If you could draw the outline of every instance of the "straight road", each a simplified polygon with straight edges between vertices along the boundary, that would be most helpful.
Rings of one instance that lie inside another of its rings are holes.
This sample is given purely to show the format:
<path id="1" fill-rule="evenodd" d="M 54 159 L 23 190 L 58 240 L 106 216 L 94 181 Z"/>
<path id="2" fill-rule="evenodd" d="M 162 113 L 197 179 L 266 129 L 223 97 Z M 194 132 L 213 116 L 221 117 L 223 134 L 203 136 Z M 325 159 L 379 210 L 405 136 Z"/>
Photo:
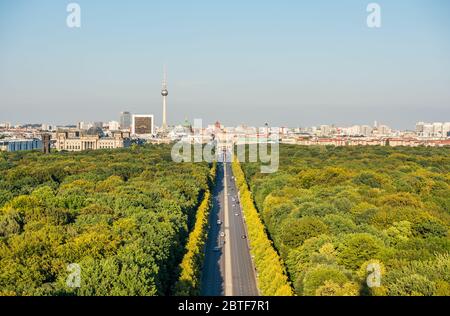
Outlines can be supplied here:
<path id="1" fill-rule="evenodd" d="M 211 226 L 206 247 L 205 259 L 202 276 L 202 295 L 209 296 L 258 296 L 254 266 L 252 260 L 249 249 L 246 233 L 246 229 L 242 211 L 237 195 L 238 193 L 232 173 L 231 164 L 227 161 L 218 164 L 218 173 L 216 179 L 216 184 L 213 196 L 213 207 L 210 216 L 210 220 Z M 222 221 L 220 225 L 216 224 L 218 220 Z"/>
<path id="2" fill-rule="evenodd" d="M 201 294 L 204 296 L 221 296 L 225 295 L 225 288 L 224 284 L 225 280 L 225 270 L 224 249 L 223 245 L 224 238 L 220 236 L 222 225 L 218 225 L 216 221 L 220 220 L 222 224 L 224 220 L 224 204 L 223 165 L 218 163 L 217 168 L 216 182 L 213 192 L 213 203 L 210 215 L 210 228 L 206 245 L 204 262 L 202 274 L 202 285 Z"/>

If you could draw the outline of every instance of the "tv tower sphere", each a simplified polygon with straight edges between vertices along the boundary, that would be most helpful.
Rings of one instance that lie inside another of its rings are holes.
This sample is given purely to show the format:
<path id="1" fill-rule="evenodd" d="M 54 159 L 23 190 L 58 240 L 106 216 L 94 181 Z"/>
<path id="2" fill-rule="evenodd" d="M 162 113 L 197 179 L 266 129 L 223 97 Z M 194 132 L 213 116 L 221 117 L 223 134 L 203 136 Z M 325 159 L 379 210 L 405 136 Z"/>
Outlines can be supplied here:
<path id="1" fill-rule="evenodd" d="M 163 97 L 163 110 L 162 117 L 162 130 L 164 134 L 167 130 L 167 121 L 166 117 L 167 113 L 167 98 L 168 94 L 167 83 L 167 75 L 165 65 L 164 68 L 164 72 L 162 86 L 161 94 Z"/>

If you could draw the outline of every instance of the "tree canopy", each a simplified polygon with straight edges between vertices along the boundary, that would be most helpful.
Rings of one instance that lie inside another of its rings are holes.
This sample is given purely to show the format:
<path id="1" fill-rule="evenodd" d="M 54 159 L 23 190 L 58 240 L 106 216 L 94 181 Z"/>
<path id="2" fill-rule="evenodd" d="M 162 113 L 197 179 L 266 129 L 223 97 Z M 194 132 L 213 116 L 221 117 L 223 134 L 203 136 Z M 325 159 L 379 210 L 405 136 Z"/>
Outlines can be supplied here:
<path id="1" fill-rule="evenodd" d="M 178 267 L 184 254 L 187 237 L 193 226 L 197 209 L 208 187 L 209 167 L 206 163 L 193 164 L 189 163 L 177 164 L 171 161 L 169 145 L 148 146 L 128 149 L 104 150 L 76 153 L 54 153 L 47 156 L 37 152 L 0 153 L 0 294 L 9 295 L 169 295 L 179 275 Z M 68 287 L 66 283 L 72 272 L 68 267 L 71 263 L 79 265 L 81 274 L 80 287 Z"/>
<path id="2" fill-rule="evenodd" d="M 276 247 L 285 263 L 296 292 L 300 295 L 450 295 L 450 240 L 449 236 L 450 214 L 450 148 L 362 147 L 310 147 L 291 145 L 280 145 L 280 170 L 272 174 L 259 174 L 259 163 L 241 163 L 244 172 L 260 214 Z M 381 286 L 369 287 L 366 280 L 373 271 L 367 267 L 371 263 L 376 263 L 381 269 Z"/>

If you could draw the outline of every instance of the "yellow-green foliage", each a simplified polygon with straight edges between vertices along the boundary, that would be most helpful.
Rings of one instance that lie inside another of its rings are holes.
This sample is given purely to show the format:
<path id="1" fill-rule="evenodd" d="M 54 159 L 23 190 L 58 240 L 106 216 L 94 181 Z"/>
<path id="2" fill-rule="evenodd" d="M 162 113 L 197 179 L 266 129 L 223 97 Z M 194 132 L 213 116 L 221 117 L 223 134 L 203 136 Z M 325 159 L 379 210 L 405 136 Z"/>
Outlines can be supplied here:
<path id="1" fill-rule="evenodd" d="M 175 163 L 170 156 L 172 145 L 147 145 L 130 148 L 44 155 L 39 152 L 0 153 L 0 295 L 37 296 L 136 296 L 165 295 L 170 293 L 178 279 L 177 270 L 187 242 L 186 236 L 195 220 L 195 214 L 208 188 L 210 168 L 207 163 Z M 76 288 L 67 286 L 66 281 L 73 270 L 66 269 L 70 263 L 77 263 L 81 269 L 81 285 Z"/>
<path id="2" fill-rule="evenodd" d="M 251 248 L 251 253 L 254 257 L 256 268 L 258 272 L 258 286 L 262 295 L 269 296 L 293 296 L 293 291 L 287 277 L 286 272 L 281 259 L 274 249 L 272 244 L 267 235 L 265 229 L 258 212 L 255 207 L 242 170 L 236 158 L 232 165 L 233 171 L 240 194 L 240 198 L 248 229 L 248 236 Z"/>
<path id="3" fill-rule="evenodd" d="M 180 265 L 180 276 L 175 286 L 174 294 L 178 296 L 187 296 L 200 295 L 200 289 L 201 271 L 204 259 L 204 247 L 208 236 L 209 220 L 209 214 L 211 206 L 211 194 L 209 190 L 204 193 L 204 197 L 197 211 L 195 226 L 189 236 L 188 242 L 186 246 L 186 252 Z M 212 183 L 214 182 L 216 171 L 216 165 L 215 163 L 211 169 L 210 178 Z"/>
<path id="4" fill-rule="evenodd" d="M 282 259 L 297 295 L 382 295 L 395 296 L 418 295 L 449 295 L 450 285 L 450 148 L 369 146 L 328 147 L 288 145 L 282 144 L 279 148 L 279 170 L 269 175 L 258 172 L 263 162 L 241 162 L 240 166 L 251 189 L 253 199 L 269 235 Z M 381 285 L 369 287 L 368 280 Z"/>

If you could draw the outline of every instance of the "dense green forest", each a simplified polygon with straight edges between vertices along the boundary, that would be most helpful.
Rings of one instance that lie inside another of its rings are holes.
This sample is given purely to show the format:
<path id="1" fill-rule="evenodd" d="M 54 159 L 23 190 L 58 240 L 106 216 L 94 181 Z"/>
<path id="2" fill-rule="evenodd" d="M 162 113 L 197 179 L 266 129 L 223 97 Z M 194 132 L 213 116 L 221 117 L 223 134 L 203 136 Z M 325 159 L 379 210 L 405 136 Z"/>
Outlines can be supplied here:
<path id="1" fill-rule="evenodd" d="M 450 213 L 450 148 L 332 147 L 309 147 L 282 145 L 280 149 L 280 171 L 272 174 L 260 174 L 260 163 L 241 163 L 253 194 L 254 200 L 275 245 L 287 267 L 297 295 L 450 295 L 450 242 L 449 235 Z M 367 283 L 367 279 L 374 280 L 375 272 L 380 273 L 379 284 Z"/>
<path id="2" fill-rule="evenodd" d="M 210 173 L 208 164 L 175 164 L 170 157 L 170 146 L 148 146 L 117 150 L 106 150 L 78 153 L 57 153 L 46 155 L 36 152 L 0 153 L 0 295 L 169 295 L 178 277 L 179 265 L 184 254 L 188 234 L 195 222 L 195 212 L 208 188 Z M 81 269 L 81 288 L 67 287 L 66 281 L 74 271 L 67 268 L 70 263 L 78 264 Z"/>

